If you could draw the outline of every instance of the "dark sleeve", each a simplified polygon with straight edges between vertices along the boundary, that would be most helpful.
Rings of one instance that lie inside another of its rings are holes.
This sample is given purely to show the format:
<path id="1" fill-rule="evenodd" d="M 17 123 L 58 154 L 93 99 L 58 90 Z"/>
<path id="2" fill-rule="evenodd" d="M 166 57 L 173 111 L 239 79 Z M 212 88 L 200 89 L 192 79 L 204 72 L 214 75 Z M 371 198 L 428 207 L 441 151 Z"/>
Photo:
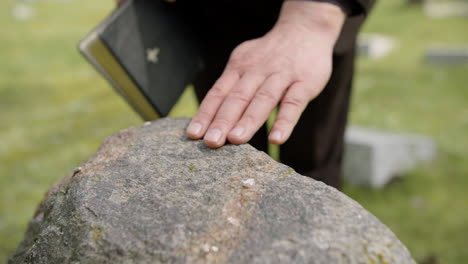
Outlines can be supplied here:
<path id="1" fill-rule="evenodd" d="M 370 11 L 375 2 L 375 0 L 348 0 L 354 2 L 359 6 L 359 7 L 361 11 L 364 15 L 367 15 Z M 339 0 L 342 1 L 346 1 L 344 0 Z"/>
<path id="2" fill-rule="evenodd" d="M 306 1 L 325 2 L 333 4 L 338 6 L 349 16 L 367 15 L 371 8 L 373 3 L 376 0 L 284 0 L 287 1 Z"/>

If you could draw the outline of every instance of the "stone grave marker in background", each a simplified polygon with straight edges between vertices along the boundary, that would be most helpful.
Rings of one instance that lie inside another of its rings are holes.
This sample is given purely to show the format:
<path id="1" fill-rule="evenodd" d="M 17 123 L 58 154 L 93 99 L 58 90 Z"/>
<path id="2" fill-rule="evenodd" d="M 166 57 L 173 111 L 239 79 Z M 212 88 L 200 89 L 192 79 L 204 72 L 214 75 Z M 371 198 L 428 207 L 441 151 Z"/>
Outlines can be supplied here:
<path id="1" fill-rule="evenodd" d="M 26 4 L 22 3 L 19 3 L 14 5 L 11 11 L 12 17 L 16 20 L 25 21 L 30 19 L 34 16 L 35 12 L 35 11 L 31 5 Z"/>
<path id="2" fill-rule="evenodd" d="M 392 133 L 358 127 L 348 127 L 345 138 L 345 149 L 343 173 L 345 178 L 354 184 L 363 185 L 380 188 L 395 178 L 403 175 L 423 162 L 427 162 L 433 160 L 436 155 L 436 144 L 429 138 L 422 136 L 398 133 Z"/>
<path id="3" fill-rule="evenodd" d="M 357 53 L 361 56 L 363 56 L 375 59 L 381 58 L 389 54 L 395 47 L 396 42 L 393 38 L 380 34 L 361 34 L 358 36 L 357 47 Z"/>
<path id="4" fill-rule="evenodd" d="M 425 14 L 429 17 L 434 18 L 457 17 L 464 17 L 468 18 L 468 1 L 464 0 L 443 1 L 431 0 L 426 0 L 423 5 L 423 9 Z"/>
<path id="5" fill-rule="evenodd" d="M 440 65 L 453 65 L 468 64 L 468 47 L 434 47 L 427 50 L 425 54 L 424 61 L 429 64 Z M 468 34 L 468 30 L 467 32 L 466 34 Z"/>

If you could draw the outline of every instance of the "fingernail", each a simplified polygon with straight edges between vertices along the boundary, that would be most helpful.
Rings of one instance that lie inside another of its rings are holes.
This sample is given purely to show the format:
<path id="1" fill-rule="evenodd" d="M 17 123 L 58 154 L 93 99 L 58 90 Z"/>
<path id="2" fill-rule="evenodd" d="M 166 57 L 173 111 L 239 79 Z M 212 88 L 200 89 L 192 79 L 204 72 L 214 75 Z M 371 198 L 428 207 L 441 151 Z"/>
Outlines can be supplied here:
<path id="1" fill-rule="evenodd" d="M 235 137 L 240 138 L 243 134 L 245 130 L 244 127 L 240 126 L 235 127 L 231 132 L 231 135 Z"/>
<path id="2" fill-rule="evenodd" d="M 280 142 L 282 139 L 282 133 L 279 131 L 275 131 L 270 135 L 270 139 L 274 141 Z"/>
<path id="3" fill-rule="evenodd" d="M 202 126 L 200 123 L 194 122 L 195 123 L 191 123 L 188 127 L 187 130 L 188 134 L 197 135 L 201 132 Z"/>
<path id="4" fill-rule="evenodd" d="M 217 129 L 210 129 L 206 134 L 204 139 L 207 141 L 214 142 L 218 142 L 220 139 L 222 134 L 221 130 Z"/>

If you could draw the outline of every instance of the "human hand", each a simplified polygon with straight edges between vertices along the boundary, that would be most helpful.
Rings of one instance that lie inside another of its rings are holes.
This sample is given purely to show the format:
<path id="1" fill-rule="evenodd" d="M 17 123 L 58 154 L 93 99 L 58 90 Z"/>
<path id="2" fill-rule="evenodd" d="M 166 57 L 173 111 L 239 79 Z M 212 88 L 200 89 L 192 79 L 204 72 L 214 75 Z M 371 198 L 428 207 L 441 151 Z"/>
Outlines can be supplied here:
<path id="1" fill-rule="evenodd" d="M 280 103 L 279 111 L 268 140 L 275 144 L 282 144 L 288 139 L 300 116 L 309 102 L 317 96 L 324 88 L 330 77 L 332 66 L 332 58 L 333 48 L 344 21 L 345 15 L 339 7 L 328 3 L 303 1 L 285 1 L 279 19 L 273 29 L 263 37 L 245 42 L 238 46 L 232 53 L 224 72 L 211 89 L 201 104 L 198 112 L 192 120 L 187 129 L 188 136 L 193 139 L 199 139 L 204 138 L 204 142 L 211 148 L 218 148 L 225 144 L 226 140 L 234 144 L 247 143 L 264 123 L 274 108 Z"/>

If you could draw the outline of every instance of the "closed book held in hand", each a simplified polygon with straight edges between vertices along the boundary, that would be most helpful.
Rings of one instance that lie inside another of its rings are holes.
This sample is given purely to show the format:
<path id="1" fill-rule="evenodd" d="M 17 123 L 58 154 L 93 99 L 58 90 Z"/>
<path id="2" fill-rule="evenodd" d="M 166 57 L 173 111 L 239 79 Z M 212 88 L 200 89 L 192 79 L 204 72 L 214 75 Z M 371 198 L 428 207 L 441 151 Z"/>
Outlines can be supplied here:
<path id="1" fill-rule="evenodd" d="M 190 22 L 175 5 L 157 0 L 127 0 L 96 28 L 81 41 L 79 45 L 80 51 L 87 59 L 109 82 L 114 88 L 133 108 L 144 120 L 152 120 L 168 115 L 187 85 L 191 83 L 197 74 L 203 68 L 197 39 L 190 28 Z"/>

